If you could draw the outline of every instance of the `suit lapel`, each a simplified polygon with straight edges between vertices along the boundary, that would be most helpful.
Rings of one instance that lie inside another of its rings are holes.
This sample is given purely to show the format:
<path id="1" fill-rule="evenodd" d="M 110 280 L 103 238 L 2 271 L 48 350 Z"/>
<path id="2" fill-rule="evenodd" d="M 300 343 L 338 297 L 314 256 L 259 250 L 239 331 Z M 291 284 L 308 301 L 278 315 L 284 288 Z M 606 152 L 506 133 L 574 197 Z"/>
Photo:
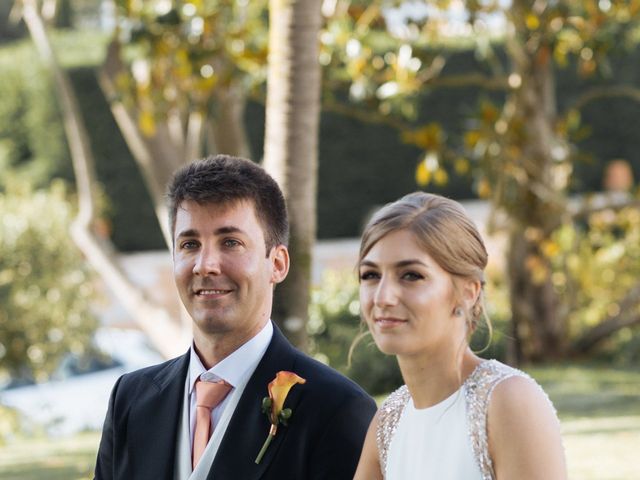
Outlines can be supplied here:
<path id="1" fill-rule="evenodd" d="M 274 327 L 273 338 L 261 361 L 247 384 L 225 433 L 208 478 L 234 478 L 246 480 L 259 479 L 275 456 L 279 447 L 287 433 L 287 427 L 280 426 L 260 464 L 256 465 L 255 460 L 269 432 L 270 424 L 266 416 L 261 410 L 262 399 L 268 395 L 267 387 L 279 370 L 293 370 L 294 350 L 278 329 Z M 299 397 L 294 387 L 287 398 L 286 405 L 294 410 Z"/>
<path id="2" fill-rule="evenodd" d="M 133 473 L 137 479 L 172 479 L 174 471 L 179 420 L 181 416 L 186 374 L 189 362 L 189 354 L 187 353 L 169 364 L 146 382 L 141 382 L 138 400 L 132 407 L 130 414 L 129 432 L 131 437 L 129 454 L 131 458 Z"/>

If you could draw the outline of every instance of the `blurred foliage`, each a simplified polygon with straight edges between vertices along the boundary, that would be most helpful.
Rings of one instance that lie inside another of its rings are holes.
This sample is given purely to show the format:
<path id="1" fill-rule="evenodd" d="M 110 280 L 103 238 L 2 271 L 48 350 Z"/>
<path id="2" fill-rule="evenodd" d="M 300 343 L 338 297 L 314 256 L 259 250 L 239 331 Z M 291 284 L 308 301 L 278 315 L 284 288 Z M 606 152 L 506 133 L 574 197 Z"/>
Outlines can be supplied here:
<path id="1" fill-rule="evenodd" d="M 538 272 L 544 278 L 550 278 L 567 311 L 570 338 L 575 340 L 581 333 L 597 325 L 604 319 L 616 317 L 622 314 L 628 316 L 640 316 L 640 305 L 637 300 L 628 297 L 640 278 L 640 211 L 636 204 L 619 209 L 610 208 L 598 209 L 588 215 L 582 223 L 566 224 L 555 231 L 552 237 L 541 245 L 542 252 L 551 262 L 551 272 Z M 602 345 L 600 354 L 615 358 L 620 364 L 640 361 L 640 339 L 633 335 L 632 327 L 624 327 Z M 532 270 L 535 275 L 537 270 L 532 266 Z M 536 259 L 532 257 L 531 262 L 535 263 Z"/>
<path id="2" fill-rule="evenodd" d="M 151 201 L 140 172 L 127 147 L 110 112 L 108 104 L 98 85 L 94 69 L 86 66 L 71 69 L 68 74 L 75 89 L 87 129 L 90 133 L 92 149 L 96 160 L 96 171 L 98 180 L 106 196 L 106 208 L 101 213 L 106 218 L 108 230 L 115 245 L 121 251 L 136 251 L 150 249 L 162 250 L 166 248 Z"/>
<path id="3" fill-rule="evenodd" d="M 403 141 L 419 148 L 423 152 L 416 166 L 416 182 L 423 187 L 441 186 L 449 181 L 451 173 L 473 176 L 475 192 L 482 198 L 491 199 L 502 208 L 518 204 L 518 193 L 527 189 L 523 184 L 528 173 L 523 161 L 527 117 L 520 116 L 505 100 L 507 95 L 518 91 L 527 80 L 517 68 L 529 50 L 539 55 L 537 62 L 552 58 L 558 71 L 572 66 L 578 74 L 572 85 L 574 101 L 577 83 L 596 78 L 615 79 L 620 57 L 631 55 L 640 40 L 640 0 L 625 2 L 595 1 L 526 2 L 517 0 L 511 5 L 497 0 L 465 3 L 466 12 L 463 16 L 455 2 L 445 0 L 429 2 L 420 8 L 403 10 L 392 2 L 366 2 L 343 0 L 336 3 L 321 39 L 323 50 L 320 61 L 325 67 L 326 81 L 334 87 L 328 96 L 342 102 L 337 85 L 348 85 L 348 100 L 369 114 L 370 118 L 392 125 L 399 130 Z M 582 120 L 580 109 L 568 108 L 551 121 L 555 132 L 553 176 L 559 182 L 570 177 L 576 154 L 569 143 L 582 141 L 590 132 Z M 465 129 L 454 128 L 454 133 L 429 111 L 424 98 L 445 93 L 449 89 L 474 87 L 483 93 L 466 106 Z M 448 64 L 459 51 L 474 49 L 477 63 L 463 73 Z M 513 31 L 514 41 L 504 40 Z"/>
<path id="4" fill-rule="evenodd" d="M 103 211 L 107 227 L 119 249 L 125 251 L 165 248 L 156 218 L 140 174 L 114 121 L 106 101 L 97 84 L 95 68 L 103 56 L 107 37 L 103 34 L 70 31 L 54 33 L 52 37 L 64 65 L 69 71 L 91 139 L 98 177 L 108 198 Z M 26 179 L 37 188 L 47 185 L 54 177 L 72 183 L 74 178 L 61 119 L 52 89 L 50 77 L 29 41 L 24 40 L 0 47 L 0 180 L 0 190 L 7 184 L 8 175 Z M 14 58 L 22 58 L 23 62 L 16 62 Z"/>
<path id="5" fill-rule="evenodd" d="M 540 243 L 541 253 L 550 263 L 544 262 L 535 255 L 525 259 L 534 281 L 546 282 L 549 278 L 562 303 L 561 308 L 567 317 L 569 328 L 567 342 L 574 343 L 587 331 L 607 319 L 613 318 L 621 314 L 631 317 L 640 315 L 640 308 L 632 292 L 640 276 L 640 210 L 635 203 L 621 208 L 598 208 L 604 203 L 602 195 L 588 195 L 584 200 L 587 206 L 592 206 L 594 211 L 586 210 L 582 221 L 564 224 L 555 230 L 551 238 Z M 501 267 L 490 262 L 486 274 L 487 283 L 485 287 L 488 313 L 494 328 L 492 341 L 482 356 L 501 359 L 505 359 L 507 338 L 513 335 L 509 322 L 511 311 L 507 279 Z M 610 336 L 590 358 L 626 366 L 636 364 L 640 359 L 640 338 L 633 326 L 627 326 Z M 486 346 L 486 330 L 480 330 L 472 340 L 472 348 L 478 352 Z M 533 230 L 528 230 L 530 237 L 538 234 Z"/>
<path id="6" fill-rule="evenodd" d="M 52 177 L 70 178 L 68 155 L 63 128 L 55 98 L 51 93 L 50 77 L 39 61 L 33 49 L 24 42 L 0 51 L 0 144 L 0 190 L 6 187 L 5 173 L 10 170 L 19 177 L 27 179 L 36 186 L 46 185 Z M 15 62 L 16 58 L 20 58 L 22 62 Z"/>
<path id="7" fill-rule="evenodd" d="M 80 355 L 86 349 L 98 321 L 90 310 L 91 303 L 96 297 L 93 280 L 74 244 L 70 241 L 68 230 L 73 214 L 62 182 L 54 182 L 48 190 L 33 190 L 25 183 L 15 179 L 0 197 L 0 209 L 2 216 L 0 227 L 0 303 L 3 307 L 0 313 L 0 369 L 14 377 L 40 380 L 48 377 L 64 355 L 70 352 Z"/>
<path id="8" fill-rule="evenodd" d="M 156 120 L 165 119 L 172 110 L 187 113 L 193 111 L 205 112 L 212 108 L 212 96 L 217 89 L 226 90 L 232 83 L 241 82 L 244 89 L 251 90 L 265 81 L 268 44 L 266 0 L 234 2 L 213 0 L 178 0 L 171 2 L 156 0 L 142 2 L 127 0 L 117 0 L 118 14 L 118 27 L 116 38 L 123 49 L 121 57 L 128 69 L 117 78 L 118 90 L 127 102 L 135 104 L 139 112 L 138 125 L 141 131 L 149 136 L 154 135 Z"/>
<path id="9" fill-rule="evenodd" d="M 18 413 L 13 409 L 0 404 L 0 446 L 3 446 L 8 438 L 12 437 L 18 430 L 19 424 L 19 417 Z"/>
<path id="10" fill-rule="evenodd" d="M 322 114 L 319 148 L 318 237 L 325 238 L 357 236 L 360 232 L 361 223 L 371 209 L 415 189 L 415 161 L 422 153 L 417 146 L 401 142 L 397 130 L 383 123 L 367 123 L 348 112 L 332 111 L 331 96 L 348 96 L 348 90 L 340 89 L 326 80 L 325 98 L 329 104 Z M 156 219 L 138 171 L 96 83 L 94 69 L 103 57 L 107 38 L 102 34 L 85 31 L 55 32 L 53 39 L 64 66 L 74 68 L 70 72 L 91 136 L 99 177 L 110 199 L 113 240 L 120 250 L 129 251 L 164 248 Z M 591 102 L 580 116 L 583 125 L 593 125 L 591 136 L 581 141 L 580 146 L 591 154 L 591 160 L 577 164 L 571 179 L 573 191 L 593 190 L 600 188 L 604 160 L 617 157 L 629 159 L 636 171 L 640 173 L 639 140 L 635 132 L 640 127 L 638 109 L 634 104 L 619 98 Z M 425 89 L 415 105 L 419 115 L 416 121 L 438 122 L 446 133 L 448 142 L 462 142 L 466 120 L 485 93 L 477 84 L 465 87 Z M 472 50 L 465 50 L 458 45 L 455 50 L 446 52 L 447 61 L 442 73 L 467 76 L 486 67 Z M 261 156 L 264 132 L 264 106 L 258 102 L 248 102 L 245 118 L 253 159 Z M 449 181 L 444 185 L 429 184 L 428 190 L 458 199 L 473 197 L 471 176 L 457 175 L 454 169 L 448 173 Z M 0 48 L 0 58 L 7 59 L 10 72 L 18 68 L 33 68 L 38 59 L 29 46 L 18 43 Z M 627 83 L 637 82 L 640 77 L 640 56 L 636 50 L 630 56 L 622 55 L 611 59 L 616 78 Z M 572 68 L 558 71 L 559 101 L 564 102 L 576 96 L 586 80 L 574 76 Z M 55 143 L 64 142 L 60 120 L 49 122 L 48 138 Z M 597 85 L 609 86 L 608 80 L 590 79 Z M 48 95 L 40 95 L 30 102 L 45 102 Z M 61 177 L 71 179 L 69 163 Z M 5 85 L 3 74 L 6 69 L 0 69 L 0 89 Z M 504 96 L 491 94 L 487 98 L 495 102 Z M 500 57 L 500 45 L 492 45 Z M 24 58 L 25 62 L 12 62 L 16 58 Z M 47 162 L 55 161 L 42 157 Z"/>
<path id="11" fill-rule="evenodd" d="M 512 361 L 523 359 L 561 358 L 571 352 L 571 337 L 576 323 L 572 315 L 600 315 L 595 322 L 580 321 L 580 327 L 586 330 L 610 318 L 612 310 L 600 311 L 593 305 L 584 311 L 579 301 L 571 303 L 554 288 L 550 259 L 542 253 L 559 229 L 576 230 L 567 198 L 575 165 L 581 157 L 577 144 L 591 132 L 582 119 L 583 108 L 597 99 L 619 96 L 638 101 L 640 88 L 616 81 L 614 67 L 617 55 L 629 55 L 640 43 L 640 0 L 617 2 L 589 0 L 583 2 L 514 0 L 507 4 L 498 0 L 460 3 L 447 0 L 428 2 L 411 12 L 393 3 L 343 1 L 335 3 L 333 24 L 321 39 L 325 48 L 321 62 L 329 67 L 328 81 L 349 84 L 349 101 L 400 131 L 403 140 L 421 149 L 414 177 L 423 188 L 447 184 L 451 173 L 471 176 L 476 193 L 493 204 L 488 229 L 508 232 L 507 265 L 514 340 Z M 436 119 L 420 111 L 422 97 L 460 86 L 475 86 L 483 92 L 468 108 L 463 130 L 454 136 Z M 568 67 L 574 69 L 580 81 L 597 77 L 612 79 L 613 89 L 591 84 L 572 98 L 568 105 L 560 105 L 556 83 L 557 72 Z M 482 65 L 465 75 L 445 70 L 456 48 L 471 46 Z M 618 241 L 634 237 L 633 232 L 621 232 Z M 617 292 L 609 291 L 609 296 L 616 298 Z M 457 47 L 452 41 L 462 39 Z M 595 292 L 586 290 L 587 297 Z"/>
<path id="12" fill-rule="evenodd" d="M 327 20 L 320 60 L 325 67 L 328 106 L 346 99 L 356 103 L 368 118 L 381 121 L 375 133 L 365 133 L 362 123 L 331 112 L 323 117 L 320 151 L 320 237 L 354 235 L 361 219 L 372 206 L 392 200 L 414 188 L 414 181 L 428 189 L 468 197 L 470 182 L 481 197 L 488 198 L 512 216 L 509 228 L 526 227 L 532 212 L 547 219 L 557 217 L 537 208 L 526 208 L 531 197 L 559 193 L 561 204 L 568 189 L 578 184 L 578 146 L 589 140 L 588 146 L 601 161 L 618 154 L 622 143 L 614 138 L 624 132 L 635 141 L 633 109 L 625 110 L 622 123 L 611 105 L 630 102 L 580 98 L 579 89 L 595 86 L 606 92 L 618 80 L 631 84 L 637 81 L 637 56 L 639 1 L 621 2 L 513 2 L 514 9 L 498 12 L 512 29 L 490 28 L 490 14 L 504 8 L 500 2 L 473 2 L 456 35 L 445 36 L 451 19 L 445 14 L 450 1 L 431 2 L 429 16 L 408 17 L 400 31 L 387 32 L 386 16 L 394 1 L 382 8 L 378 2 L 348 1 L 327 2 L 323 9 Z M 221 2 L 212 0 L 157 2 L 120 1 L 120 37 L 127 45 L 122 54 L 130 74 L 119 83 L 128 100 L 142 108 L 139 125 L 151 133 L 157 115 L 172 109 L 208 108 L 210 91 L 236 79 L 252 90 L 263 80 L 266 55 L 265 2 Z M 550 162 L 542 168 L 529 168 L 522 142 L 527 139 L 527 113 L 514 114 L 514 103 L 504 102 L 530 80 L 517 66 L 523 51 L 540 63 L 553 60 L 554 74 L 565 98 L 557 98 L 561 111 L 551 122 Z M 26 151 L 35 150 L 12 119 L 22 118 L 13 105 L 6 117 L 12 129 L 0 146 L 14 166 L 21 163 Z M 161 238 L 156 234 L 145 235 L 137 210 L 133 221 L 114 221 L 114 237 L 120 234 L 127 249 L 144 248 L 146 239 Z M 528 255 L 525 276 L 552 283 L 556 268 L 545 254 Z M 585 316 L 594 311 L 607 312 L 600 307 L 589 308 L 575 297 L 577 305 L 567 306 L 566 298 L 561 302 L 570 324 L 570 335 L 575 335 L 576 325 L 589 326 Z M 261 152 L 260 106 L 256 104 L 246 116 L 253 128 L 254 152 Z M 125 219 L 129 205 L 147 206 L 143 198 L 132 202 L 117 188 L 108 193 L 125 208 L 113 207 Z M 600 143 L 589 138 L 588 112 L 609 130 Z M 98 161 L 98 168 L 116 172 L 122 156 L 116 149 Z M 495 33 L 515 31 L 514 41 L 524 49 L 519 53 Z M 589 187 L 599 186 L 599 162 L 591 160 Z M 401 130 L 405 145 L 377 143 Z M 539 252 L 553 237 L 553 231 L 541 231 L 532 236 L 541 239 Z M 638 148 L 624 147 L 624 156 L 638 166 Z M 85 103 L 87 111 L 102 110 L 95 97 Z M 532 181 L 532 171 L 542 172 L 551 182 Z M 581 225 L 566 224 L 560 228 L 581 231 Z M 118 142 L 96 142 L 98 149 Z M 626 329 L 615 338 L 625 338 L 632 334 Z M 566 280 L 580 285 L 580 277 Z M 121 139 L 114 132 L 104 137 Z M 73 52 L 72 44 L 61 53 Z"/>

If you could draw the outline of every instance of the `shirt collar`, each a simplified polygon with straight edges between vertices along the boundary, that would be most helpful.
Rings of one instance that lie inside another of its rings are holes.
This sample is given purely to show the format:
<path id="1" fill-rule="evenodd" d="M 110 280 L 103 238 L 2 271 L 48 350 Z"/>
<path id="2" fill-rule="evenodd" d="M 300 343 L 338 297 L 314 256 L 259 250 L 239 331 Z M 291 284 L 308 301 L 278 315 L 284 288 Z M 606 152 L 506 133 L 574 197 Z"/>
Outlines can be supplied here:
<path id="1" fill-rule="evenodd" d="M 193 390 L 196 382 L 201 375 L 203 380 L 214 382 L 222 379 L 234 387 L 243 383 L 245 379 L 251 375 L 264 354 L 271 340 L 273 333 L 273 325 L 269 320 L 259 333 L 222 360 L 208 370 L 204 367 L 194 348 L 193 341 L 190 350 L 189 377 L 189 395 Z"/>

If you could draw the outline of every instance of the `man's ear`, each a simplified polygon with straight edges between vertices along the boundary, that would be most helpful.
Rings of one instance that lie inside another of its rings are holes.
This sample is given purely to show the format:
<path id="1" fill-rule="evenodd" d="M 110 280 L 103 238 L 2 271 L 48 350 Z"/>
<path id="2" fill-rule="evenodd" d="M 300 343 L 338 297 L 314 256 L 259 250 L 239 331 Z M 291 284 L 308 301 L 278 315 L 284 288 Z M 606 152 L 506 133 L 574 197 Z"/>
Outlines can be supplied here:
<path id="1" fill-rule="evenodd" d="M 286 277 L 288 273 L 290 264 L 290 259 L 287 247 L 283 245 L 278 245 L 273 247 L 270 253 L 273 269 L 271 279 L 274 284 L 281 283 Z"/>

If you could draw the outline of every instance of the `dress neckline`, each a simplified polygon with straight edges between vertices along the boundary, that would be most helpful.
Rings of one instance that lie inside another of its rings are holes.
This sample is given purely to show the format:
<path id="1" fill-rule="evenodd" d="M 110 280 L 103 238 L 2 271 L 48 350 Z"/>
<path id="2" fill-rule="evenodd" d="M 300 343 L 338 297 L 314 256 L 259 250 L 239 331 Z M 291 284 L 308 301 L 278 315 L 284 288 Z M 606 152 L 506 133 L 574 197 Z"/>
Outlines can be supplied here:
<path id="1" fill-rule="evenodd" d="M 441 410 L 448 408 L 454 403 L 457 397 L 462 395 L 463 388 L 476 376 L 480 373 L 482 367 L 490 361 L 482 358 L 479 363 L 474 368 L 472 371 L 462 383 L 458 389 L 453 392 L 446 398 L 435 404 L 427 407 L 421 408 L 416 408 L 410 393 L 407 406 L 414 412 L 427 414 L 429 412 L 433 412 L 437 413 Z"/>

